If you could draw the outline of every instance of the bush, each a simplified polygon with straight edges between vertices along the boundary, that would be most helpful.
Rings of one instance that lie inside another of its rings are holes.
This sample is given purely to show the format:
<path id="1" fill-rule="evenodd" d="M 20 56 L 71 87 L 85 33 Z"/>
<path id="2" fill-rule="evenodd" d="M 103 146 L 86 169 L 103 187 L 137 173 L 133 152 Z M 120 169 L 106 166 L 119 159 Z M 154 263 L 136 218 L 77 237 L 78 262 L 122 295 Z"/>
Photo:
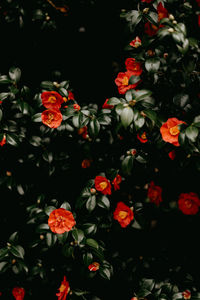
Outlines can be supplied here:
<path id="1" fill-rule="evenodd" d="M 151 299 L 161 300 L 166 299 L 200 299 L 199 286 L 200 282 L 199 269 L 200 265 L 198 236 L 200 199 L 199 195 L 200 147 L 199 130 L 200 126 L 199 83 L 199 49 L 198 32 L 199 2 L 139 0 L 133 3 L 126 2 L 124 8 L 114 6 L 115 20 L 122 33 L 121 43 L 122 49 L 112 57 L 113 69 L 111 88 L 106 87 L 106 94 L 112 91 L 114 95 L 100 99 L 104 91 L 103 76 L 96 70 L 91 74 L 92 64 L 80 79 L 78 70 L 73 71 L 72 77 L 82 83 L 85 90 L 82 95 L 72 89 L 73 83 L 57 69 L 50 74 L 46 73 L 39 84 L 41 75 L 37 65 L 33 73 L 26 67 L 24 76 L 22 67 L 15 63 L 21 61 L 24 65 L 26 60 L 17 52 L 11 68 L 5 60 L 4 72 L 0 75 L 0 91 L 1 108 L 0 112 L 1 130 L 0 134 L 1 168 L 0 179 L 2 200 L 1 225 L 0 272 L 0 289 L 2 299 L 34 299 L 38 297 L 61 300 L 70 299 L 130 299 L 134 300 Z M 70 2 L 45 2 L 37 1 L 29 7 L 20 2 L 3 1 L 0 13 L 2 25 L 8 29 L 8 37 L 12 28 L 18 31 L 18 38 L 31 29 L 38 34 L 34 40 L 38 52 L 40 40 L 46 34 L 61 34 L 60 27 L 64 28 L 81 7 L 92 13 L 93 20 L 100 4 L 96 2 L 78 2 L 77 11 Z M 57 55 L 47 62 L 56 66 Z M 46 58 L 41 52 L 39 64 Z M 23 39 L 20 50 L 27 42 Z M 90 82 L 97 84 L 90 89 Z M 78 26 L 75 19 L 72 28 Z M 61 54 L 59 64 L 64 60 Z M 92 94 L 83 99 L 92 90 Z M 102 89 L 99 96 L 97 89 Z M 38 75 L 35 79 L 36 68 Z"/>

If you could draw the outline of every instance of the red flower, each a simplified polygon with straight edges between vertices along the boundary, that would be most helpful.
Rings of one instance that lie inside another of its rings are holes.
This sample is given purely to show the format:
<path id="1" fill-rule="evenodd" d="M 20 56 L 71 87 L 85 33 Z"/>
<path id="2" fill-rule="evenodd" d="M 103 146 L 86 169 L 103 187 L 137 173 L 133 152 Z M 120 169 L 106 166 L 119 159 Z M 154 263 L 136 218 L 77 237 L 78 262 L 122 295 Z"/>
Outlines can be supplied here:
<path id="1" fill-rule="evenodd" d="M 151 3 L 153 1 L 151 0 L 141 0 L 141 2 Z"/>
<path id="2" fill-rule="evenodd" d="M 169 14 L 166 8 L 164 7 L 163 6 L 161 2 L 160 2 L 157 7 L 158 17 L 158 23 L 164 18 L 168 18 Z M 160 27 L 162 26 L 163 28 L 163 25 L 158 26 Z"/>
<path id="3" fill-rule="evenodd" d="M 68 91 L 68 98 L 66 99 L 71 100 L 75 100 L 74 94 L 70 91 Z"/>
<path id="4" fill-rule="evenodd" d="M 149 186 L 148 189 L 147 195 L 150 200 L 151 203 L 155 203 L 158 207 L 160 203 L 160 202 L 164 201 L 162 199 L 162 188 L 160 186 L 156 186 L 153 181 L 152 181 Z"/>
<path id="5" fill-rule="evenodd" d="M 97 271 L 99 268 L 100 264 L 98 262 L 94 262 L 88 266 L 88 269 L 91 271 Z"/>
<path id="6" fill-rule="evenodd" d="M 147 35 L 152 36 L 156 35 L 158 30 L 158 27 L 148 21 L 149 22 L 146 22 L 144 26 L 144 30 Z"/>
<path id="7" fill-rule="evenodd" d="M 66 298 L 70 290 L 69 283 L 70 282 L 66 281 L 66 276 L 64 276 L 64 278 L 59 289 L 58 288 L 59 292 L 60 293 L 56 293 L 56 295 L 58 298 L 58 300 L 66 300 Z"/>
<path id="8" fill-rule="evenodd" d="M 168 153 L 169 158 L 172 160 L 174 160 L 176 155 L 175 152 L 175 150 L 172 150 L 172 151 Z"/>
<path id="9" fill-rule="evenodd" d="M 134 215 L 132 210 L 126 205 L 122 202 L 118 202 L 118 203 L 113 215 L 115 220 L 117 220 L 123 228 L 127 227 L 133 219 Z"/>
<path id="10" fill-rule="evenodd" d="M 118 87 L 118 92 L 121 94 L 125 94 L 129 89 L 133 89 L 142 81 L 140 80 L 133 84 L 129 84 L 129 80 L 131 76 L 135 76 L 133 72 L 131 71 L 125 71 L 127 72 L 122 73 L 124 72 L 119 72 L 117 78 L 116 77 L 115 82 Z"/>
<path id="11" fill-rule="evenodd" d="M 5 134 L 0 142 L 0 146 L 4 146 L 6 142 L 6 137 Z"/>
<path id="12" fill-rule="evenodd" d="M 139 142 L 146 143 L 148 140 L 146 136 L 146 132 L 141 133 L 143 134 L 139 134 L 138 132 L 137 137 L 139 140 L 141 141 Z"/>
<path id="13" fill-rule="evenodd" d="M 158 26 L 156 26 L 148 21 L 149 22 L 145 23 L 145 33 L 149 35 L 149 36 L 153 36 L 158 33 L 157 32 L 159 28 L 164 27 L 165 26 L 161 24 Z M 169 14 L 166 8 L 164 8 L 161 2 L 160 2 L 157 7 L 158 19 L 158 24 L 163 18 L 167 18 L 169 15 Z"/>
<path id="14" fill-rule="evenodd" d="M 43 106 L 47 108 L 52 109 L 58 110 L 61 106 L 61 105 L 64 101 L 62 96 L 58 93 L 54 91 L 46 91 L 42 93 L 41 96 Z"/>
<path id="15" fill-rule="evenodd" d="M 49 109 L 44 111 L 43 110 L 41 117 L 43 124 L 44 124 L 51 128 L 55 128 L 59 127 L 62 121 L 62 115 L 59 110 Z"/>
<path id="16" fill-rule="evenodd" d="M 196 0 L 198 6 L 200 7 L 200 0 Z"/>
<path id="17" fill-rule="evenodd" d="M 137 62 L 136 61 L 134 58 L 127 58 L 125 62 L 126 67 L 127 71 L 132 71 L 132 75 L 138 76 L 141 75 L 142 72 L 141 63 Z"/>
<path id="18" fill-rule="evenodd" d="M 72 228 L 76 223 L 72 213 L 69 211 L 63 208 L 59 208 L 52 211 L 49 216 L 48 223 L 49 226 L 51 231 L 58 234 L 61 234 L 67 231 L 67 232 L 71 230 Z"/>
<path id="19" fill-rule="evenodd" d="M 81 164 L 82 168 L 89 168 L 91 164 L 91 159 L 84 159 Z"/>
<path id="20" fill-rule="evenodd" d="M 82 108 L 77 104 L 74 104 L 73 107 L 73 108 L 78 111 Z"/>
<path id="21" fill-rule="evenodd" d="M 180 133 L 178 125 L 181 124 L 186 123 L 183 121 L 181 121 L 176 118 L 169 118 L 166 123 L 165 123 L 161 126 L 160 130 L 162 137 L 162 139 L 166 142 L 168 142 L 174 145 L 175 146 L 180 146 L 179 142 L 178 141 L 178 137 Z"/>
<path id="22" fill-rule="evenodd" d="M 85 126 L 83 127 L 78 129 L 78 134 L 81 135 L 85 140 L 87 138 L 88 134 L 87 130 L 87 126 Z"/>
<path id="23" fill-rule="evenodd" d="M 137 48 L 142 45 L 141 39 L 137 36 L 134 40 L 131 41 L 129 45 L 135 48 Z"/>
<path id="24" fill-rule="evenodd" d="M 122 178 L 118 173 L 112 182 L 113 186 L 114 184 L 114 189 L 115 191 L 120 189 L 119 183 L 120 184 L 122 182 Z"/>
<path id="25" fill-rule="evenodd" d="M 102 176 L 96 176 L 95 181 L 95 186 L 96 190 L 103 192 L 101 193 L 105 195 L 107 195 L 105 194 L 111 195 L 111 186 L 110 181 L 106 178 Z"/>
<path id="26" fill-rule="evenodd" d="M 179 195 L 178 206 L 179 208 L 184 214 L 189 215 L 195 215 L 199 211 L 200 201 L 200 200 L 197 194 L 192 192 L 188 193 L 182 193 Z"/>
<path id="27" fill-rule="evenodd" d="M 186 290 L 182 292 L 182 295 L 184 299 L 191 299 L 191 292 L 188 290 Z"/>
<path id="28" fill-rule="evenodd" d="M 111 105 L 107 104 L 107 103 L 109 99 L 106 99 L 106 100 L 103 105 L 102 108 L 105 109 L 111 109 L 115 106 Z"/>
<path id="29" fill-rule="evenodd" d="M 12 293 L 15 299 L 18 300 L 23 300 L 25 295 L 25 291 L 24 288 L 20 287 L 15 287 L 14 289 L 13 287 Z"/>

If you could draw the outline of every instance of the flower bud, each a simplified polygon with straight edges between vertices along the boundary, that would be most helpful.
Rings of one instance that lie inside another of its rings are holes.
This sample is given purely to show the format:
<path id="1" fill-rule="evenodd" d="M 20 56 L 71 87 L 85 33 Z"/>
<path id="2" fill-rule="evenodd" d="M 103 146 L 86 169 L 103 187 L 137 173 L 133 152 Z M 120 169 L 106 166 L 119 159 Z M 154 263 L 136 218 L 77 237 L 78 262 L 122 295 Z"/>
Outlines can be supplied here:
<path id="1" fill-rule="evenodd" d="M 148 13 L 149 9 L 150 8 L 145 8 L 144 10 L 143 8 L 143 13 L 146 14 Z"/>
<path id="2" fill-rule="evenodd" d="M 172 21 L 175 19 L 173 15 L 171 14 L 169 14 L 169 19 Z"/>
<path id="3" fill-rule="evenodd" d="M 91 194 L 95 194 L 96 193 L 96 189 L 95 188 L 91 188 L 90 190 Z"/>
<path id="4" fill-rule="evenodd" d="M 177 21 L 175 20 L 171 23 L 176 24 L 177 24 Z"/>
<path id="5" fill-rule="evenodd" d="M 173 33 L 174 31 L 174 29 L 173 28 L 169 28 L 168 31 L 168 32 Z"/>
<path id="6" fill-rule="evenodd" d="M 10 171 L 6 171 L 6 175 L 9 176 L 13 175 L 12 174 Z"/>
<path id="7" fill-rule="evenodd" d="M 15 264 L 16 263 L 16 259 L 12 259 L 12 264 Z"/>
<path id="8" fill-rule="evenodd" d="M 44 239 L 44 235 L 40 235 L 40 240 L 43 240 Z"/>

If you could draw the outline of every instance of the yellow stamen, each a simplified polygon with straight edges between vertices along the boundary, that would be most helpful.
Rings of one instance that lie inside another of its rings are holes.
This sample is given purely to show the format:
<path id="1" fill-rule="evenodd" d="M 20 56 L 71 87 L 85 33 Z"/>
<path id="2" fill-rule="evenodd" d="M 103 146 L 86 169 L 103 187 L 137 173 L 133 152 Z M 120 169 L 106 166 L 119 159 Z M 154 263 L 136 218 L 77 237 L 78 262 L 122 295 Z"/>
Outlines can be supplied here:
<path id="1" fill-rule="evenodd" d="M 122 81 L 122 85 L 128 85 L 129 80 L 127 76 L 125 76 Z"/>
<path id="2" fill-rule="evenodd" d="M 59 292 L 63 292 L 66 288 L 67 287 L 63 284 L 61 285 L 59 290 L 61 291 Z"/>
<path id="3" fill-rule="evenodd" d="M 146 139 L 146 133 L 143 133 L 141 136 L 142 139 Z"/>
<path id="4" fill-rule="evenodd" d="M 170 134 L 174 136 L 180 133 L 180 132 L 177 125 L 175 126 L 170 128 L 169 130 Z"/>
<path id="5" fill-rule="evenodd" d="M 121 211 L 119 212 L 119 216 L 121 219 L 125 219 L 127 217 L 128 213 L 125 211 Z"/>
<path id="6" fill-rule="evenodd" d="M 108 186 L 107 182 L 103 181 L 105 182 L 102 182 L 99 184 L 102 190 L 103 190 Z"/>
<path id="7" fill-rule="evenodd" d="M 57 100 L 55 96 L 51 96 L 48 98 L 48 102 L 53 103 L 55 103 Z"/>

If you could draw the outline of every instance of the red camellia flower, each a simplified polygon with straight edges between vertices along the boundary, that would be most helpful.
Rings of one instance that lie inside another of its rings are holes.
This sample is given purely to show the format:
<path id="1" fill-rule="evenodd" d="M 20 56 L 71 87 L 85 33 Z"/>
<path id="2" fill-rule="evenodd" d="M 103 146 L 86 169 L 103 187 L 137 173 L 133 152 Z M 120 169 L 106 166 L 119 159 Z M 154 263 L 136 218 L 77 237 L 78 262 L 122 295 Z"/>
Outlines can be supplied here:
<path id="1" fill-rule="evenodd" d="M 52 109 L 48 109 L 48 110 L 43 111 L 41 117 L 43 124 L 44 124 L 49 127 L 51 128 L 55 128 L 59 127 L 62 121 L 62 115 L 59 110 Z"/>
<path id="2" fill-rule="evenodd" d="M 148 21 L 149 22 L 146 22 L 144 26 L 144 30 L 147 35 L 152 36 L 156 35 L 158 30 L 158 26 L 156 26 Z"/>
<path id="3" fill-rule="evenodd" d="M 100 264 L 98 262 L 94 262 L 88 266 L 88 269 L 91 271 L 97 271 L 99 268 Z"/>
<path id="4" fill-rule="evenodd" d="M 142 45 L 141 39 L 137 36 L 135 39 L 130 42 L 130 46 L 135 47 L 133 48 L 137 48 Z"/>
<path id="5" fill-rule="evenodd" d="M 172 150 L 172 151 L 168 153 L 169 158 L 172 160 L 174 160 L 176 155 L 175 152 L 175 150 Z"/>
<path id="6" fill-rule="evenodd" d="M 70 91 L 68 91 L 68 98 L 66 99 L 71 100 L 75 100 L 74 94 Z"/>
<path id="7" fill-rule="evenodd" d="M 67 232 L 71 230 L 72 228 L 76 223 L 72 213 L 69 211 L 63 208 L 59 208 L 52 211 L 49 216 L 48 223 L 49 226 L 52 232 L 59 234 L 61 234 L 67 231 Z"/>
<path id="8" fill-rule="evenodd" d="M 114 189 L 115 191 L 120 189 L 120 186 L 119 185 L 122 181 L 122 177 L 118 174 L 117 174 L 113 181 L 112 182 L 112 183 L 114 187 Z"/>
<path id="9" fill-rule="evenodd" d="M 137 62 L 136 61 L 134 58 L 127 58 L 125 62 L 126 67 L 127 71 L 132 71 L 133 74 L 131 74 L 137 76 L 141 75 L 142 72 L 141 63 Z"/>
<path id="10" fill-rule="evenodd" d="M 191 292 L 188 290 L 186 290 L 182 292 L 182 295 L 184 299 L 191 299 Z"/>
<path id="11" fill-rule="evenodd" d="M 91 164 L 91 161 L 93 160 L 89 159 L 84 159 L 81 164 L 82 168 L 89 168 Z"/>
<path id="12" fill-rule="evenodd" d="M 25 291 L 24 288 L 20 287 L 15 287 L 14 289 L 13 287 L 12 293 L 15 299 L 18 300 L 23 300 L 25 295 Z"/>
<path id="13" fill-rule="evenodd" d="M 161 25 L 157 26 L 153 24 L 148 21 L 148 22 L 145 23 L 145 33 L 149 35 L 150 36 L 155 36 L 153 35 L 157 34 L 158 29 L 164 26 L 165 25 L 159 24 Z M 161 2 L 160 2 L 157 7 L 158 19 L 158 24 L 163 18 L 167 18 L 169 15 L 169 14 L 166 8 L 164 8 Z"/>
<path id="14" fill-rule="evenodd" d="M 160 202 L 164 201 L 162 199 L 162 188 L 160 186 L 156 186 L 153 181 L 152 181 L 149 186 L 148 189 L 147 195 L 150 200 L 150 202 L 155 203 L 158 207 L 160 203 Z"/>
<path id="15" fill-rule="evenodd" d="M 73 107 L 73 108 L 78 111 L 82 108 L 77 104 L 74 104 Z"/>
<path id="16" fill-rule="evenodd" d="M 6 137 L 5 134 L 0 142 L 0 146 L 4 146 L 6 142 Z"/>
<path id="17" fill-rule="evenodd" d="M 109 99 L 106 99 L 106 100 L 103 105 L 102 108 L 105 109 L 111 109 L 115 107 L 112 105 L 107 104 L 107 103 Z"/>
<path id="18" fill-rule="evenodd" d="M 139 134 L 138 132 L 137 137 L 140 141 L 140 142 L 145 143 L 148 141 L 146 134 L 146 132 L 141 133 L 143 134 Z"/>
<path id="19" fill-rule="evenodd" d="M 69 283 L 66 279 L 66 276 L 64 276 L 64 278 L 59 289 L 58 288 L 59 292 L 60 293 L 56 293 L 56 295 L 58 298 L 58 300 L 66 300 L 66 298 L 70 290 Z"/>
<path id="20" fill-rule="evenodd" d="M 127 227 L 133 219 L 134 215 L 132 210 L 126 205 L 122 202 L 118 202 L 118 203 L 113 215 L 115 220 L 117 220 L 123 228 Z"/>
<path id="21" fill-rule="evenodd" d="M 179 208 L 184 214 L 189 215 L 195 215 L 199 211 L 200 201 L 200 200 L 197 194 L 192 192 L 188 193 L 182 193 L 179 195 L 178 206 Z"/>
<path id="22" fill-rule="evenodd" d="M 47 108 L 52 109 L 58 110 L 61 106 L 61 105 L 64 101 L 62 96 L 58 93 L 54 91 L 46 91 L 42 93 L 41 96 L 43 106 Z"/>
<path id="23" fill-rule="evenodd" d="M 135 76 L 134 72 L 130 71 L 125 71 L 127 72 L 119 72 L 117 78 L 116 77 L 115 82 L 118 87 L 118 92 L 121 94 L 125 94 L 129 89 L 133 89 L 142 81 L 140 80 L 133 84 L 129 84 L 129 80 L 131 76 Z"/>
<path id="24" fill-rule="evenodd" d="M 81 135 L 85 140 L 87 138 L 88 134 L 87 130 L 87 126 L 85 126 L 83 127 L 78 129 L 78 134 Z"/>
<path id="25" fill-rule="evenodd" d="M 160 2 L 157 7 L 158 17 L 158 23 L 164 18 L 168 18 L 169 14 L 166 8 L 164 7 L 163 6 L 161 2 Z M 160 27 L 162 26 L 163 28 L 163 25 L 160 25 Z"/>
<path id="26" fill-rule="evenodd" d="M 102 176 L 96 176 L 95 181 L 95 186 L 96 190 L 103 192 L 101 193 L 105 195 L 107 195 L 105 194 L 111 195 L 111 186 L 110 181 L 106 178 Z"/>
<path id="27" fill-rule="evenodd" d="M 180 133 L 178 125 L 184 123 L 185 125 L 185 122 L 177 119 L 178 118 L 169 118 L 166 123 L 163 124 L 160 129 L 161 135 L 162 135 L 162 139 L 166 142 L 168 142 L 174 145 L 175 146 L 180 146 L 179 142 L 178 141 L 178 137 Z"/>

